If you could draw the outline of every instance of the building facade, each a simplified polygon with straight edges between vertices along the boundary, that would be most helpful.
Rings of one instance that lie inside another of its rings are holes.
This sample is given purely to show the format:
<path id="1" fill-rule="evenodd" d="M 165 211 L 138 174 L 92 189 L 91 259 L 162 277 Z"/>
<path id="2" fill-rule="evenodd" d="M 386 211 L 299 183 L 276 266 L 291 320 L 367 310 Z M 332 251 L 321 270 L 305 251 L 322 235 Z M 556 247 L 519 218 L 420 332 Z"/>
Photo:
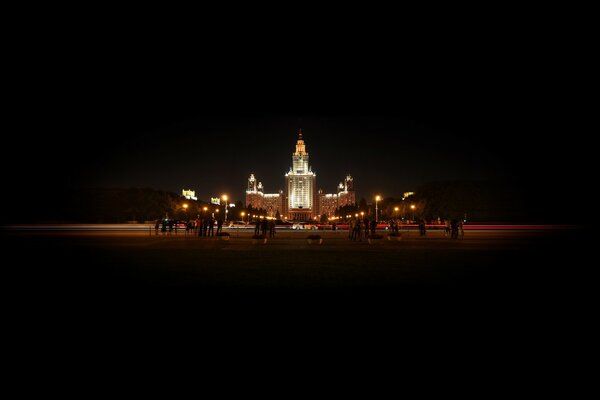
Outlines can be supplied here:
<path id="1" fill-rule="evenodd" d="M 289 220 L 306 221 L 318 219 L 322 215 L 333 216 L 336 208 L 343 206 L 356 204 L 352 177 L 348 175 L 345 180 L 338 185 L 338 194 L 325 194 L 322 190 L 316 191 L 316 174 L 312 171 L 309 161 L 309 157 L 303 137 L 302 131 L 300 128 L 294 152 L 292 156 L 292 165 L 290 169 L 285 175 L 285 189 L 273 194 L 266 194 L 262 185 L 253 174 L 250 175 L 246 192 L 246 205 L 258 209 L 263 209 L 267 211 L 267 216 L 276 216 L 278 211 L 281 217 Z"/>
<path id="2" fill-rule="evenodd" d="M 189 190 L 183 189 L 182 192 L 182 196 L 189 200 L 197 200 L 197 198 L 194 191 L 190 189 Z"/>
<path id="3" fill-rule="evenodd" d="M 322 189 L 319 189 L 317 201 L 319 218 L 322 214 L 330 217 L 334 216 L 335 210 L 339 207 L 347 206 L 356 204 L 356 198 L 353 186 L 353 178 L 348 174 L 344 182 L 340 182 L 338 186 L 338 194 L 325 194 Z"/>
<path id="4" fill-rule="evenodd" d="M 276 217 L 278 212 L 281 218 L 284 218 L 286 215 L 285 197 L 282 190 L 280 190 L 279 193 L 271 194 L 264 194 L 263 202 L 263 206 L 262 208 L 266 210 L 267 216 L 272 217 Z"/>
<path id="5" fill-rule="evenodd" d="M 288 198 L 288 219 L 300 221 L 306 221 L 311 220 L 319 214 L 316 205 L 316 193 L 315 189 L 316 179 L 316 175 L 311 169 L 309 162 L 309 156 L 303 139 L 302 130 L 300 129 L 295 151 L 292 155 L 292 165 L 288 173 L 285 174 L 286 183 L 286 187 L 285 191 Z"/>
<path id="6" fill-rule="evenodd" d="M 287 216 L 286 197 L 283 190 L 279 190 L 279 193 L 270 194 L 268 193 L 264 193 L 264 189 L 262 183 L 257 180 L 253 173 L 251 174 L 248 180 L 248 186 L 246 192 L 246 205 L 256 209 L 264 209 L 269 217 L 275 217 L 278 211 L 282 218 Z"/>

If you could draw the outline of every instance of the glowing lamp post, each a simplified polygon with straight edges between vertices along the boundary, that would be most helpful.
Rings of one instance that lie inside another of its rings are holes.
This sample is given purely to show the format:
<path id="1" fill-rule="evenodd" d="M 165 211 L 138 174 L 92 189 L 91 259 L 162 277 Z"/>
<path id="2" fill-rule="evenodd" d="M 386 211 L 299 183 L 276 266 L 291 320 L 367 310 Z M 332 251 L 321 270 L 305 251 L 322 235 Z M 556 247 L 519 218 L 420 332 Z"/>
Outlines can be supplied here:
<path id="1" fill-rule="evenodd" d="M 182 206 L 184 210 L 185 214 L 186 221 L 188 218 L 187 212 L 188 206 L 188 204 L 186 203 L 185 202 Z"/>
<path id="2" fill-rule="evenodd" d="M 376 201 L 376 208 L 375 219 L 377 223 L 378 221 L 378 201 L 382 199 L 381 198 L 378 194 L 375 199 Z"/>
<path id="3" fill-rule="evenodd" d="M 227 222 L 227 212 L 228 214 L 227 206 L 227 202 L 228 198 L 227 195 L 222 195 L 222 198 L 225 203 L 225 214 L 224 221 Z"/>
<path id="4" fill-rule="evenodd" d="M 413 204 L 412 203 L 410 207 L 412 211 L 412 220 L 414 223 L 414 215 L 415 205 Z"/>

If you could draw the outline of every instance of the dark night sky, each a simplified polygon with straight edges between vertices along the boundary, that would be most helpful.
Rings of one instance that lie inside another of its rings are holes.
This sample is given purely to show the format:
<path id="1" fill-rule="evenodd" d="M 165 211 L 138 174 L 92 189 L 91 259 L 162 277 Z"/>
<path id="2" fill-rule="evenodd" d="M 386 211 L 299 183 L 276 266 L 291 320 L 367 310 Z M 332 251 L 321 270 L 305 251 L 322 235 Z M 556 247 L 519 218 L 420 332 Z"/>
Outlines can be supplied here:
<path id="1" fill-rule="evenodd" d="M 556 206 L 555 192 L 583 184 L 581 154 L 589 150 L 567 98 L 564 85 L 545 61 L 549 54 L 539 45 L 534 52 L 523 44 L 510 48 L 496 38 L 482 47 L 481 42 L 463 41 L 462 48 L 448 41 L 414 51 L 389 47 L 389 43 L 358 49 L 341 45 L 333 53 L 324 44 L 312 50 L 273 53 L 240 46 L 238 52 L 216 58 L 207 50 L 192 63 L 163 49 L 129 53 L 125 45 L 107 53 L 79 52 L 77 66 L 58 65 L 44 73 L 32 75 L 27 87 L 14 96 L 12 149 L 2 160 L 5 186 L 23 208 L 37 206 L 18 196 L 31 189 L 42 194 L 51 208 L 52 200 L 79 186 L 150 187 L 179 193 L 182 188 L 194 188 L 201 199 L 227 192 L 236 200 L 242 200 L 248 174 L 254 173 L 271 193 L 283 187 L 283 174 L 288 171 L 299 125 L 303 131 L 318 187 L 331 193 L 347 173 L 353 174 L 359 197 L 371 198 L 375 193 L 394 197 L 432 180 L 501 178 L 519 182 L 531 194 L 547 200 L 548 211 Z"/>
<path id="2" fill-rule="evenodd" d="M 421 184 L 434 180 L 498 178 L 531 182 L 532 192 L 547 193 L 569 186 L 571 166 L 560 161 L 574 145 L 561 139 L 564 120 L 539 105 L 524 104 L 542 97 L 524 100 L 498 83 L 479 89 L 474 82 L 463 81 L 461 88 L 429 82 L 416 88 L 391 87 L 392 97 L 380 86 L 365 88 L 337 86 L 322 91 L 318 81 L 304 88 L 275 89 L 271 87 L 253 86 L 222 96 L 213 88 L 214 101 L 197 101 L 187 96 L 183 87 L 158 91 L 150 96 L 140 93 L 120 99 L 101 94 L 100 99 L 111 100 L 106 104 L 94 98 L 79 116 L 73 117 L 66 107 L 62 114 L 52 116 L 56 126 L 34 144 L 40 153 L 32 161 L 34 165 L 44 160 L 31 182 L 49 189 L 76 186 L 147 187 L 178 192 L 184 188 L 194 188 L 201 200 L 227 192 L 236 200 L 242 199 L 248 175 L 253 172 L 271 193 L 283 187 L 283 174 L 289 170 L 298 128 L 301 124 L 319 187 L 330 193 L 348 172 L 354 176 L 359 197 L 371 198 L 376 194 L 397 197 Z"/>
<path id="3" fill-rule="evenodd" d="M 132 139 L 125 140 L 107 153 L 111 158 L 111 164 L 106 166 L 100 157 L 93 161 L 90 176 L 90 185 L 150 187 L 178 192 L 183 188 L 194 188 L 202 200 L 226 192 L 238 199 L 242 199 L 247 176 L 253 172 L 270 193 L 284 187 L 283 175 L 290 168 L 300 117 L 291 115 L 257 117 L 183 117 L 172 123 L 152 129 Z M 300 118 L 313 169 L 317 174 L 318 186 L 329 192 L 333 192 L 337 184 L 349 172 L 355 177 L 355 185 L 360 197 L 371 198 L 376 193 L 397 197 L 423 183 L 433 180 L 462 179 L 476 179 L 503 176 L 505 163 L 497 152 L 476 136 L 458 135 L 448 129 L 404 117 L 382 116 L 307 116 Z"/>

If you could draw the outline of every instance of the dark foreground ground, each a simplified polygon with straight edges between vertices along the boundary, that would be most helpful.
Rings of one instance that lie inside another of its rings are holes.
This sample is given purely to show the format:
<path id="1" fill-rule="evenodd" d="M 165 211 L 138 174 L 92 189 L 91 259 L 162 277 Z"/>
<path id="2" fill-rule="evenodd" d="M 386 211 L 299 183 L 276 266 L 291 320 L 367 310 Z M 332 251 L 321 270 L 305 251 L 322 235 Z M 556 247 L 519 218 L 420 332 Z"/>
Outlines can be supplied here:
<path id="1" fill-rule="evenodd" d="M 365 315 L 399 319 L 405 316 L 429 314 L 467 316 L 476 318 L 496 316 L 533 319 L 547 311 L 564 303 L 563 294 L 571 293 L 578 279 L 575 248 L 580 238 L 577 230 L 538 232 L 469 232 L 465 240 L 450 240 L 435 231 L 423 239 L 412 233 L 399 242 L 384 242 L 378 245 L 348 241 L 345 233 L 325 233 L 322 246 L 307 245 L 304 232 L 282 234 L 265 245 L 253 245 L 248 234 L 234 234 L 229 242 L 180 235 L 174 237 L 152 236 L 143 233 L 127 234 L 3 234 L 8 259 L 16 260 L 12 266 L 18 273 L 8 286 L 19 291 L 14 299 L 15 304 L 26 302 L 37 308 L 57 307 L 56 311 L 87 314 L 112 313 L 116 316 L 150 313 L 173 315 L 187 315 L 191 318 L 229 315 L 246 316 L 254 314 L 283 319 L 293 315 L 328 319 L 343 315 Z"/>
<path id="2" fill-rule="evenodd" d="M 306 233 L 282 234 L 264 246 L 252 245 L 248 236 L 233 237 L 229 242 L 184 236 L 170 237 L 105 232 L 100 234 L 3 233 L 4 331 L 14 334 L 4 341 L 16 354 L 10 365 L 41 369 L 44 376 L 58 376 L 57 382 L 94 382 L 94 386 L 103 387 L 106 375 L 120 371 L 125 380 L 145 366 L 149 370 L 203 367 L 222 377 L 237 369 L 244 374 L 260 373 L 264 367 L 286 376 L 294 365 L 315 379 L 330 381 L 332 374 L 372 373 L 396 386 L 399 368 L 405 368 L 435 384 L 429 375 L 438 367 L 446 374 L 454 372 L 467 387 L 491 380 L 493 391 L 526 385 L 537 393 L 553 379 L 560 384 L 564 378 L 563 370 L 577 365 L 575 358 L 587 352 L 587 321 L 595 321 L 583 284 L 594 260 L 586 261 L 580 252 L 585 234 L 577 230 L 534 232 L 470 232 L 464 240 L 453 241 L 433 233 L 425 238 L 410 236 L 397 243 L 370 244 L 349 242 L 344 234 L 325 234 L 324 244 L 310 247 L 305 240 Z M 58 365 L 70 365 L 67 379 Z M 99 368 L 100 376 L 88 373 Z M 564 387 L 572 394 L 572 384 Z M 96 386 L 95 376 L 103 377 Z"/>
<path id="3" fill-rule="evenodd" d="M 6 340 L 19 350 L 19 363 L 44 356 L 47 371 L 68 354 L 72 365 L 110 365 L 128 370 L 115 361 L 126 355 L 135 354 L 135 363 L 156 360 L 157 350 L 185 357 L 194 349 L 193 362 L 202 365 L 220 365 L 224 372 L 242 357 L 252 371 L 267 352 L 281 360 L 268 362 L 273 367 L 302 360 L 327 374 L 327 365 L 317 361 L 323 358 L 350 367 L 360 358 L 385 360 L 360 365 L 365 368 L 402 363 L 410 351 L 430 369 L 429 357 L 446 358 L 451 370 L 469 354 L 474 370 L 480 365 L 509 365 L 513 375 L 518 369 L 529 383 L 531 370 L 556 371 L 557 360 L 585 352 L 586 325 L 592 320 L 590 293 L 583 288 L 593 261 L 586 261 L 580 250 L 586 234 L 577 229 L 533 232 L 469 232 L 464 240 L 451 240 L 431 231 L 424 239 L 412 234 L 397 242 L 386 242 L 376 245 L 348 241 L 345 233 L 324 233 L 324 244 L 316 246 L 306 244 L 306 232 L 280 234 L 265 245 L 252 245 L 249 234 L 234 234 L 229 242 L 185 236 L 167 237 L 136 233 L 2 233 L 5 261 L 3 265 L 4 327 L 16 337 Z"/>

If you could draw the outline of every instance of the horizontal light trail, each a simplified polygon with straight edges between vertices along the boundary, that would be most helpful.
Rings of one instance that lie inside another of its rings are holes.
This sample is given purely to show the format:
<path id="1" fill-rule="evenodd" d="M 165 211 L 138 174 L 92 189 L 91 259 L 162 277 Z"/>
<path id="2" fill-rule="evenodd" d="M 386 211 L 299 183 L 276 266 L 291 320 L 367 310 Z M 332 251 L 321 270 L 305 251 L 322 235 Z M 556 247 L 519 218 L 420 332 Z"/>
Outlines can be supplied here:
<path id="1" fill-rule="evenodd" d="M 13 224 L 11 225 L 2 225 L 0 229 L 7 231 L 155 231 L 154 225 L 144 224 Z M 578 225 L 554 224 L 464 224 L 464 230 L 552 230 L 579 229 Z M 254 225 L 249 225 L 244 227 L 240 226 L 228 227 L 224 226 L 223 230 L 254 229 Z M 426 225 L 426 229 L 437 230 L 445 230 L 445 225 L 436 225 Z M 414 224 L 401 225 L 400 230 L 413 229 L 418 229 L 418 225 Z M 276 229 L 294 230 L 291 226 L 283 225 L 277 225 Z M 347 230 L 349 225 L 338 225 L 336 230 Z M 320 227 L 319 230 L 331 230 L 330 226 Z M 185 228 L 178 228 L 177 231 L 181 232 L 185 232 Z M 385 230 L 380 224 L 377 230 Z M 300 231 L 308 231 L 312 229 L 296 229 Z"/>

